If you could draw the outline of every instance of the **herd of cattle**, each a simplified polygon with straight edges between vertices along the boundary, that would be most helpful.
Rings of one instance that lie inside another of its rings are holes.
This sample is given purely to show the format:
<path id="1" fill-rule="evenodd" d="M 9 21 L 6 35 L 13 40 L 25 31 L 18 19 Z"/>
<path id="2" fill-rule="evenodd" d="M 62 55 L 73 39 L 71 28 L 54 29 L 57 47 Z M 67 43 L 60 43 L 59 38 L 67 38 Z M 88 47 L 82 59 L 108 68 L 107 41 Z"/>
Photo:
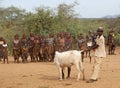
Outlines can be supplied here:
<path id="1" fill-rule="evenodd" d="M 28 38 L 25 33 L 24 35 L 23 33 L 22 38 L 19 38 L 19 35 L 17 34 L 14 35 L 14 38 L 12 42 L 13 55 L 14 61 L 15 63 L 19 63 L 21 58 L 23 63 L 29 62 L 28 61 L 28 56 L 30 56 L 31 60 L 31 62 L 43 61 L 53 61 L 55 53 L 55 51 L 63 52 L 64 51 L 68 51 L 73 49 L 73 44 L 74 40 L 71 34 L 67 32 L 61 32 L 59 33 L 58 33 L 56 37 L 55 37 L 53 33 L 50 33 L 48 38 L 47 38 L 43 35 L 41 35 L 37 36 L 33 34 L 35 33 L 30 33 L 30 35 Z M 80 33 L 77 39 L 77 48 L 78 50 L 82 50 L 85 52 L 82 52 L 82 61 L 83 61 L 85 54 L 87 57 L 87 52 L 91 62 L 90 49 L 90 47 L 95 44 L 96 33 L 89 31 L 88 35 L 84 38 L 82 34 Z M 2 59 L 4 64 L 6 60 L 8 64 L 8 53 L 7 44 L 4 38 L 0 37 L 0 62 Z M 114 31 L 110 31 L 107 38 L 107 44 L 109 45 L 109 49 L 108 50 L 109 54 L 113 54 L 115 50 L 115 43 L 113 33 L 114 35 Z"/>

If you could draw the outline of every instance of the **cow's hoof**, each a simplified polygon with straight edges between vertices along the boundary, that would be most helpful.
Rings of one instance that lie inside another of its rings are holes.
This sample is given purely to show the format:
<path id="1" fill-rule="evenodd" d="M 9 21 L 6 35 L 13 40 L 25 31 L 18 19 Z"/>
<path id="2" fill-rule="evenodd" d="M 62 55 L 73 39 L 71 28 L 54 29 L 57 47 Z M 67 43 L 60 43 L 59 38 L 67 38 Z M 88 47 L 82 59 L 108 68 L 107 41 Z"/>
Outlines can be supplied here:
<path id="1" fill-rule="evenodd" d="M 70 79 L 70 77 L 66 77 L 66 79 Z"/>
<path id="2" fill-rule="evenodd" d="M 64 79 L 60 78 L 58 79 L 61 81 Z"/>

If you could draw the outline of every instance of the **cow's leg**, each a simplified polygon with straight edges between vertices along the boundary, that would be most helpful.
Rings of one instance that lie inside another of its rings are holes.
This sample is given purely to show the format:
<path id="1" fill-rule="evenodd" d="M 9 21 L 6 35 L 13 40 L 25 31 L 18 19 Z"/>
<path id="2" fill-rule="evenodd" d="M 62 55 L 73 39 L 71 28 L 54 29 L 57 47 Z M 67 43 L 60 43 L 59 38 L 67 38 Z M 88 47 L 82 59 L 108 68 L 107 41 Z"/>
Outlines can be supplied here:
<path id="1" fill-rule="evenodd" d="M 64 79 L 63 78 L 62 71 L 63 73 L 63 68 L 59 67 L 59 68 L 60 80 Z"/>
<path id="2" fill-rule="evenodd" d="M 74 65 L 76 65 L 76 69 L 78 70 L 78 74 L 77 81 L 81 80 L 80 79 L 80 63 L 78 62 Z"/>
<path id="3" fill-rule="evenodd" d="M 62 79 L 64 79 L 64 69 L 62 67 Z"/>
<path id="4" fill-rule="evenodd" d="M 68 67 L 68 73 L 67 78 L 70 78 L 71 68 L 72 67 Z"/>
<path id="5" fill-rule="evenodd" d="M 81 71 L 83 76 L 83 80 L 85 80 L 84 68 L 82 64 L 82 62 L 79 63 L 80 68 L 80 72 Z"/>

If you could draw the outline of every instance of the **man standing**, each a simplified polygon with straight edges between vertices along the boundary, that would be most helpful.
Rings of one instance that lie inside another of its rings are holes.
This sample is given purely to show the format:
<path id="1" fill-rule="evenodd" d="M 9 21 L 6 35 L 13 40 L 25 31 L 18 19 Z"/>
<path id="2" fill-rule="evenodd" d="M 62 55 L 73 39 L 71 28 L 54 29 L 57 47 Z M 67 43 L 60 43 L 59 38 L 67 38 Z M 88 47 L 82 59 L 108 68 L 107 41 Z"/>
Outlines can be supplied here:
<path id="1" fill-rule="evenodd" d="M 103 34 L 103 28 L 101 27 L 99 27 L 97 31 L 98 35 L 97 33 L 96 43 L 96 47 L 94 47 L 95 49 L 95 53 L 94 66 L 93 72 L 91 78 L 90 76 L 90 80 L 87 81 L 87 83 L 91 83 L 97 81 L 98 80 L 98 76 L 100 68 L 101 62 L 102 64 L 103 58 L 107 57 L 106 56 L 105 45 L 105 40 Z"/>
<path id="2" fill-rule="evenodd" d="M 81 52 L 82 58 L 82 62 L 84 62 L 84 52 L 86 49 L 85 42 L 85 38 L 84 40 L 83 34 L 80 33 L 79 37 L 78 35 L 77 45 L 79 50 L 82 51 L 83 49 L 83 52 Z"/>
<path id="3" fill-rule="evenodd" d="M 7 44 L 5 40 L 3 40 L 4 43 L 2 45 L 3 57 L 3 62 L 4 64 L 6 60 L 7 64 L 8 64 L 8 55 Z"/>
<path id="4" fill-rule="evenodd" d="M 4 41 L 3 37 L 0 37 L 0 61 L 2 61 L 3 57 L 3 53 L 2 46 L 4 43 L 3 39 Z"/>

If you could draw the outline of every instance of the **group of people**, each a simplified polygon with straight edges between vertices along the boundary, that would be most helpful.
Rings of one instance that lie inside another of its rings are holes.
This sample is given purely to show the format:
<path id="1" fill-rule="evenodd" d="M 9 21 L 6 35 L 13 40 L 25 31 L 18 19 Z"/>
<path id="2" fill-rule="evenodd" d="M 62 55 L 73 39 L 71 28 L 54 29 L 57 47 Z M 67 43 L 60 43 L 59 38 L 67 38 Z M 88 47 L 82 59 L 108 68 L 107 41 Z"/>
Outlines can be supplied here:
<path id="1" fill-rule="evenodd" d="M 73 44 L 74 40 L 72 34 L 68 32 L 59 32 L 55 37 L 53 33 L 50 33 L 48 38 L 47 38 L 43 35 L 38 35 L 38 36 L 31 32 L 28 38 L 26 34 L 23 34 L 21 38 L 20 38 L 18 34 L 15 34 L 12 42 L 13 48 L 12 46 L 13 52 L 14 62 L 20 63 L 18 62 L 20 62 L 19 58 L 22 58 L 22 62 L 28 62 L 27 58 L 28 58 L 29 55 L 31 59 L 31 62 L 40 61 L 53 61 L 55 51 L 63 52 L 64 51 L 72 50 L 73 48 Z M 87 58 L 87 55 L 90 59 L 90 63 L 91 61 L 91 57 L 90 53 L 91 49 L 96 44 L 97 32 L 88 31 L 88 34 L 84 37 L 82 33 L 79 34 L 77 40 L 77 48 L 78 50 L 82 50 L 85 52 L 82 52 L 82 61 L 84 61 L 84 58 L 85 54 Z M 2 57 L 3 59 L 3 63 L 5 63 L 5 59 L 6 60 L 8 64 L 8 54 L 6 41 L 1 36 L 0 38 L 0 61 Z M 108 50 L 109 54 L 114 54 L 115 50 L 115 43 L 114 34 L 114 30 L 111 30 L 108 34 L 107 41 L 107 45 L 109 46 Z"/>
<path id="2" fill-rule="evenodd" d="M 59 32 L 61 33 L 58 33 L 56 37 L 55 37 L 53 33 L 51 33 L 50 32 L 49 37 L 46 38 L 44 35 L 34 35 L 34 33 L 30 33 L 30 36 L 28 37 L 24 34 L 23 33 L 22 38 L 19 38 L 19 36 L 17 33 L 14 37 L 13 44 L 13 52 L 14 62 L 19 62 L 19 57 L 23 58 L 22 59 L 22 62 L 27 62 L 28 55 L 30 56 L 31 60 L 31 62 L 42 61 L 53 61 L 54 57 L 55 51 L 63 52 L 64 51 L 71 50 L 72 48 L 73 39 L 70 33 L 66 32 L 65 33 Z"/>
<path id="3" fill-rule="evenodd" d="M 45 39 L 45 37 L 43 35 L 37 36 L 34 35 L 34 33 L 30 33 L 30 36 L 28 37 L 24 34 L 23 34 L 21 39 L 20 39 L 18 34 L 17 33 L 14 37 L 13 44 L 13 52 L 14 62 L 15 62 L 19 63 L 19 59 L 21 56 L 23 64 L 24 63 L 29 61 L 27 61 L 28 55 L 29 55 L 31 59 L 31 62 L 42 61 L 47 61 L 45 60 L 52 61 L 53 59 L 53 55 L 55 50 L 54 49 L 54 37 L 52 33 L 51 35 L 50 33 L 49 38 Z"/>
<path id="4" fill-rule="evenodd" d="M 30 33 L 30 35 L 28 38 L 24 33 L 20 39 L 18 34 L 16 34 L 15 33 L 14 38 L 12 42 L 13 46 L 13 52 L 14 62 L 17 63 L 15 62 L 19 63 L 19 59 L 21 56 L 23 64 L 24 63 L 29 61 L 27 61 L 28 55 L 29 55 L 31 59 L 31 62 L 42 61 L 53 61 L 55 52 L 56 51 L 62 52 L 72 50 L 73 48 L 72 46 L 73 42 L 73 38 L 71 34 L 72 33 L 66 32 L 59 32 L 56 37 L 55 37 L 53 33 L 50 33 L 48 38 L 47 38 L 43 35 L 41 35 L 37 36 L 33 34 L 35 33 Z M 94 65 L 93 72 L 90 78 L 91 79 L 87 81 L 87 83 L 91 83 L 97 81 L 98 79 L 99 74 L 100 66 L 102 62 L 106 56 L 105 45 L 105 40 L 106 40 L 103 34 L 103 28 L 101 27 L 99 27 L 96 32 L 96 33 L 89 31 L 87 36 L 84 39 L 83 34 L 80 33 L 78 36 L 77 40 L 77 44 L 78 50 L 84 51 L 82 53 L 82 60 L 83 62 L 85 52 L 87 57 L 87 53 L 89 54 L 90 60 L 91 61 L 90 51 L 93 50 L 94 52 Z M 0 61 L 2 57 L 3 59 L 3 63 L 5 63 L 5 59 L 8 64 L 8 56 L 7 45 L 6 40 L 1 37 L 0 38 Z M 107 41 L 107 45 L 109 45 L 108 52 L 110 55 L 113 54 L 114 54 L 115 48 L 114 30 L 111 30 L 108 34 Z M 68 71 L 72 70 L 70 69 L 72 68 L 68 68 Z"/>

